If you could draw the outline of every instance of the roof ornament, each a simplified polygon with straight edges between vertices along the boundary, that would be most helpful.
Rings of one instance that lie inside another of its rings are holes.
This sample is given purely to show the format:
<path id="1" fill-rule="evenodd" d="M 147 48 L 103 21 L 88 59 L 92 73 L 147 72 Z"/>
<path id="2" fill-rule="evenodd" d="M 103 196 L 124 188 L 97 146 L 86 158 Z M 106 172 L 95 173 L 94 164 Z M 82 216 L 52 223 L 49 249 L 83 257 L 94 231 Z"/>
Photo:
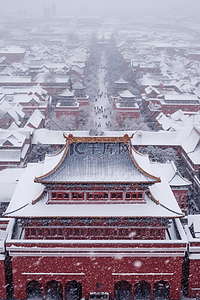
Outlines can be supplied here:
<path id="1" fill-rule="evenodd" d="M 134 135 L 134 132 L 130 137 L 128 134 L 124 134 L 124 136 L 118 137 L 114 137 L 96 136 L 80 137 L 76 137 L 71 134 L 70 133 L 67 137 L 63 132 L 63 135 L 67 142 L 70 144 L 78 142 L 87 143 L 120 143 L 129 144 Z"/>

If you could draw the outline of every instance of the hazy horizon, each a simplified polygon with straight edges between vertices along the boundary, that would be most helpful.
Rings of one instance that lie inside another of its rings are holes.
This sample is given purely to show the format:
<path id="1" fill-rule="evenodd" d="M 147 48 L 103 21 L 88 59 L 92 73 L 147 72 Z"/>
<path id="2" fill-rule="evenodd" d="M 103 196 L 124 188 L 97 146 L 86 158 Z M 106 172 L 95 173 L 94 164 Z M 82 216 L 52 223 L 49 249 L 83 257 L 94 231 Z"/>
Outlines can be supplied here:
<path id="1" fill-rule="evenodd" d="M 0 0 L 0 7 L 3 14 L 9 14 L 9 13 L 17 15 L 20 10 L 26 10 L 28 15 L 43 15 L 43 7 L 51 7 L 54 3 L 56 7 L 57 15 L 82 14 L 94 15 L 103 14 L 121 13 L 136 14 L 160 14 L 160 16 L 167 14 L 178 15 L 183 14 L 196 14 L 200 8 L 200 0 L 132 0 L 117 0 L 119 1 L 111 0 L 103 0 L 99 1 L 91 0 L 72 0 L 74 1 L 57 0 L 8 0 L 5 2 L 4 0 Z"/>

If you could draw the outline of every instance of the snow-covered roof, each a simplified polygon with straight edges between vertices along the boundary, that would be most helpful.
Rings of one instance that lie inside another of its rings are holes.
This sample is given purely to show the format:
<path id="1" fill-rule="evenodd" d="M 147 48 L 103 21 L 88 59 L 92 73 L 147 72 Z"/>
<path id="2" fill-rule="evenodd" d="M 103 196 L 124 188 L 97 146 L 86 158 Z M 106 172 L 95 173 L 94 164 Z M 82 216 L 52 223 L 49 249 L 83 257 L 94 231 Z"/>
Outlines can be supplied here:
<path id="1" fill-rule="evenodd" d="M 185 93 L 179 94 L 168 94 L 170 93 L 164 95 L 165 100 L 169 101 L 174 100 L 189 101 L 198 101 L 199 103 L 199 100 L 197 96 L 193 94 L 194 95 L 190 94 L 183 94 Z"/>
<path id="2" fill-rule="evenodd" d="M 21 156 L 21 150 L 17 150 L 7 149 L 4 150 L 0 149 L 0 161 L 3 162 L 20 162 Z"/>
<path id="3" fill-rule="evenodd" d="M 176 167 L 174 161 L 168 161 L 165 163 L 159 163 L 151 162 L 152 168 L 154 168 L 154 166 L 161 168 L 168 182 L 171 187 L 174 186 L 186 186 L 191 185 L 191 182 L 182 176 Z"/>
<path id="4" fill-rule="evenodd" d="M 183 130 L 186 128 L 187 128 L 200 127 L 200 113 L 198 112 L 183 112 L 183 111 L 179 109 L 171 115 L 169 116 L 164 115 L 162 112 L 156 117 L 156 118 L 160 125 L 161 124 L 163 129 L 165 130 L 169 130 L 171 128 L 178 131 L 179 130 Z"/>
<path id="5" fill-rule="evenodd" d="M 123 98 L 133 98 L 137 97 L 128 90 L 125 91 L 120 93 L 120 97 Z"/>
<path id="6" fill-rule="evenodd" d="M 166 145 L 177 146 L 182 144 L 190 133 L 191 129 L 185 129 L 184 131 L 174 132 L 170 132 L 161 130 L 157 132 L 141 131 L 140 130 L 135 133 L 132 139 L 132 144 L 135 145 L 141 145 L 139 146 L 146 145 Z"/>
<path id="7" fill-rule="evenodd" d="M 26 124 L 26 126 L 31 126 L 35 128 L 36 129 L 38 128 L 42 121 L 43 119 L 44 121 L 45 117 L 41 111 L 37 110 L 35 110 L 29 119 Z"/>
<path id="8" fill-rule="evenodd" d="M 149 94 L 153 91 L 157 94 L 159 95 L 161 93 L 158 91 L 159 90 L 154 87 L 152 87 L 151 85 L 146 88 L 145 89 L 145 93 L 148 94 Z"/>
<path id="9" fill-rule="evenodd" d="M 183 214 L 177 202 L 174 197 L 173 193 L 168 183 L 164 173 L 159 167 L 159 163 L 158 165 L 154 165 L 154 171 L 156 171 L 156 173 L 160 174 L 161 178 L 161 181 L 151 186 L 149 186 L 149 191 L 150 189 L 151 194 L 155 200 L 159 201 L 159 205 L 163 206 L 164 207 L 170 211 L 180 216 L 183 216 Z"/>
<path id="10" fill-rule="evenodd" d="M 3 83 L 23 83 L 28 84 L 26 83 L 31 83 L 32 79 L 31 76 L 0 76 L 0 82 Z"/>
<path id="11" fill-rule="evenodd" d="M 26 51 L 26 49 L 15 46 L 11 46 L 13 47 L 9 47 L 1 49 L 0 50 L 0 54 L 12 54 L 16 53 L 14 54 L 25 53 Z"/>
<path id="12" fill-rule="evenodd" d="M 80 74 L 82 76 L 84 72 L 84 70 L 80 67 L 77 65 L 73 65 L 71 69 L 71 70 L 76 72 Z"/>
<path id="13" fill-rule="evenodd" d="M 196 128 L 192 128 L 192 130 L 190 130 L 190 134 L 188 136 L 182 144 L 182 147 L 186 153 L 190 153 L 194 151 L 198 144 L 200 140 L 200 133 Z"/>
<path id="14" fill-rule="evenodd" d="M 109 142 L 106 138 L 99 142 L 97 138 L 87 138 L 88 142 L 75 142 L 71 144 L 67 143 L 63 149 L 58 155 L 50 156 L 46 156 L 42 173 L 36 180 L 39 182 L 64 182 L 68 183 L 77 182 L 85 182 L 89 183 L 96 182 L 107 182 L 111 183 L 116 182 L 123 182 L 127 183 L 142 182 L 146 183 L 159 181 L 159 178 L 153 175 L 149 162 L 148 157 L 138 153 L 121 142 Z M 95 144 L 93 140 L 96 140 Z"/>
<path id="15" fill-rule="evenodd" d="M 115 81 L 115 84 L 128 84 L 128 82 L 126 81 L 121 77 L 119 80 Z"/>
<path id="16" fill-rule="evenodd" d="M 152 197 L 160 201 L 156 204 L 146 193 L 145 198 L 145 203 L 143 204 L 92 204 L 52 204 L 54 205 L 47 204 L 47 194 L 44 193 L 40 200 L 41 201 L 33 202 L 33 199 L 38 199 L 44 190 L 44 186 L 42 184 L 34 182 L 34 177 L 42 173 L 43 163 L 38 163 L 36 164 L 29 164 L 25 171 L 21 176 L 8 208 L 4 216 L 19 217 L 148 217 L 152 218 L 156 217 L 160 218 L 161 217 L 173 218 L 183 216 L 183 215 L 166 180 L 163 177 L 162 183 L 156 184 L 154 188 L 150 187 Z"/>
<path id="17" fill-rule="evenodd" d="M 72 86 L 73 90 L 82 90 L 86 88 L 84 87 L 78 82 L 77 82 Z"/>
<path id="18" fill-rule="evenodd" d="M 16 132 L 18 131 L 8 130 L 0 130 L 0 145 L 1 147 L 4 146 L 5 143 L 8 142 L 14 147 L 22 147 L 26 138 L 26 136 L 22 133 Z"/>
<path id="19" fill-rule="evenodd" d="M 0 94 L 10 95 L 19 94 L 30 94 L 30 93 L 34 94 L 36 93 L 40 95 L 44 95 L 47 94 L 47 91 L 43 89 L 39 83 L 33 86 L 15 86 L 14 88 L 12 87 L 7 87 L 5 86 L 0 88 Z"/>
<path id="20" fill-rule="evenodd" d="M 59 96 L 66 97 L 74 97 L 74 93 L 70 92 L 71 91 L 67 88 L 63 93 L 59 94 Z"/>
<path id="21" fill-rule="evenodd" d="M 27 103 L 34 102 L 39 103 L 41 102 L 39 98 L 39 97 L 34 94 L 30 95 L 26 94 L 15 94 L 17 95 L 13 95 L 13 102 L 16 103 Z"/>
<path id="22" fill-rule="evenodd" d="M 15 168 L 9 169 L 11 168 L 7 168 L 1 171 L 0 172 L 0 192 L 1 190 L 0 197 L 0 202 L 10 202 L 10 201 L 15 190 L 21 175 L 24 171 L 26 169 L 20 168 Z"/>
<path id="23" fill-rule="evenodd" d="M 61 131 L 54 131 L 46 129 L 39 129 L 34 132 L 34 133 L 32 141 L 32 144 L 36 144 L 38 143 L 50 145 L 64 145 L 65 143 L 65 139 L 63 136 L 63 132 Z"/>
<path id="24" fill-rule="evenodd" d="M 189 158 L 194 164 L 199 165 L 200 165 L 200 144 L 198 144 L 198 145 L 193 152 L 191 152 L 187 153 L 187 154 Z"/>

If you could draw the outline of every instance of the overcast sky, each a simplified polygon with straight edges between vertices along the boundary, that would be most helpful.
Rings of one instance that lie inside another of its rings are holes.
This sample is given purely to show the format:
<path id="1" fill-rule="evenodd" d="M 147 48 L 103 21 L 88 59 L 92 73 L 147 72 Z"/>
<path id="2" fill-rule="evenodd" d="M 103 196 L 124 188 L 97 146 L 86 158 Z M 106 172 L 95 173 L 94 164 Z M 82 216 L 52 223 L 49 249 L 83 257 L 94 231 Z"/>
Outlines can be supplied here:
<path id="1" fill-rule="evenodd" d="M 22 9 L 26 9 L 28 13 L 37 14 L 35 13 L 41 14 L 44 6 L 50 6 L 54 3 L 56 6 L 58 15 L 65 14 L 79 13 L 81 12 L 91 14 L 99 14 L 113 12 L 119 12 L 121 11 L 126 12 L 140 13 L 144 12 L 146 14 L 158 13 L 162 14 L 167 13 L 179 14 L 190 13 L 197 13 L 200 8 L 200 0 L 0 0 L 0 10 L 3 10 L 5 12 L 11 11 L 17 13 Z"/>

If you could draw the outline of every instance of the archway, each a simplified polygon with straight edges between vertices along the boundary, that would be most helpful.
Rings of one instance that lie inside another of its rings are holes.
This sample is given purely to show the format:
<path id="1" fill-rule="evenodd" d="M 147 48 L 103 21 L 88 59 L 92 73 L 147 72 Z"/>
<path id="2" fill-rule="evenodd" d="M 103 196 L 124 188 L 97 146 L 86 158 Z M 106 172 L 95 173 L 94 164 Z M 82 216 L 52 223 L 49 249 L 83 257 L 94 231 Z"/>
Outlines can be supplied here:
<path id="1" fill-rule="evenodd" d="M 170 289 L 169 283 L 162 280 L 154 284 L 153 293 L 153 299 L 156 300 L 167 300 L 169 299 Z"/>
<path id="2" fill-rule="evenodd" d="M 34 280 L 30 281 L 30 282 L 26 284 L 26 298 L 29 300 L 30 300 L 39 299 L 37 300 L 43 299 L 43 295 L 42 284 L 35 280 Z"/>
<path id="3" fill-rule="evenodd" d="M 80 300 L 82 297 L 82 287 L 81 283 L 78 282 L 74 280 L 72 281 L 71 281 L 65 284 L 65 299 L 68 300 Z"/>
<path id="4" fill-rule="evenodd" d="M 51 299 L 61 300 L 63 299 L 63 295 L 62 284 L 54 280 L 50 281 L 45 284 L 45 300 L 53 300 Z"/>
<path id="5" fill-rule="evenodd" d="M 151 287 L 150 283 L 147 282 L 143 280 L 141 281 L 136 284 L 135 283 L 134 290 L 134 300 L 141 300 L 139 299 L 145 300 L 149 300 L 151 295 Z"/>
<path id="6" fill-rule="evenodd" d="M 132 285 L 126 281 L 122 281 L 124 280 L 121 281 L 116 283 L 114 288 L 115 300 L 131 300 L 131 295 Z"/>

